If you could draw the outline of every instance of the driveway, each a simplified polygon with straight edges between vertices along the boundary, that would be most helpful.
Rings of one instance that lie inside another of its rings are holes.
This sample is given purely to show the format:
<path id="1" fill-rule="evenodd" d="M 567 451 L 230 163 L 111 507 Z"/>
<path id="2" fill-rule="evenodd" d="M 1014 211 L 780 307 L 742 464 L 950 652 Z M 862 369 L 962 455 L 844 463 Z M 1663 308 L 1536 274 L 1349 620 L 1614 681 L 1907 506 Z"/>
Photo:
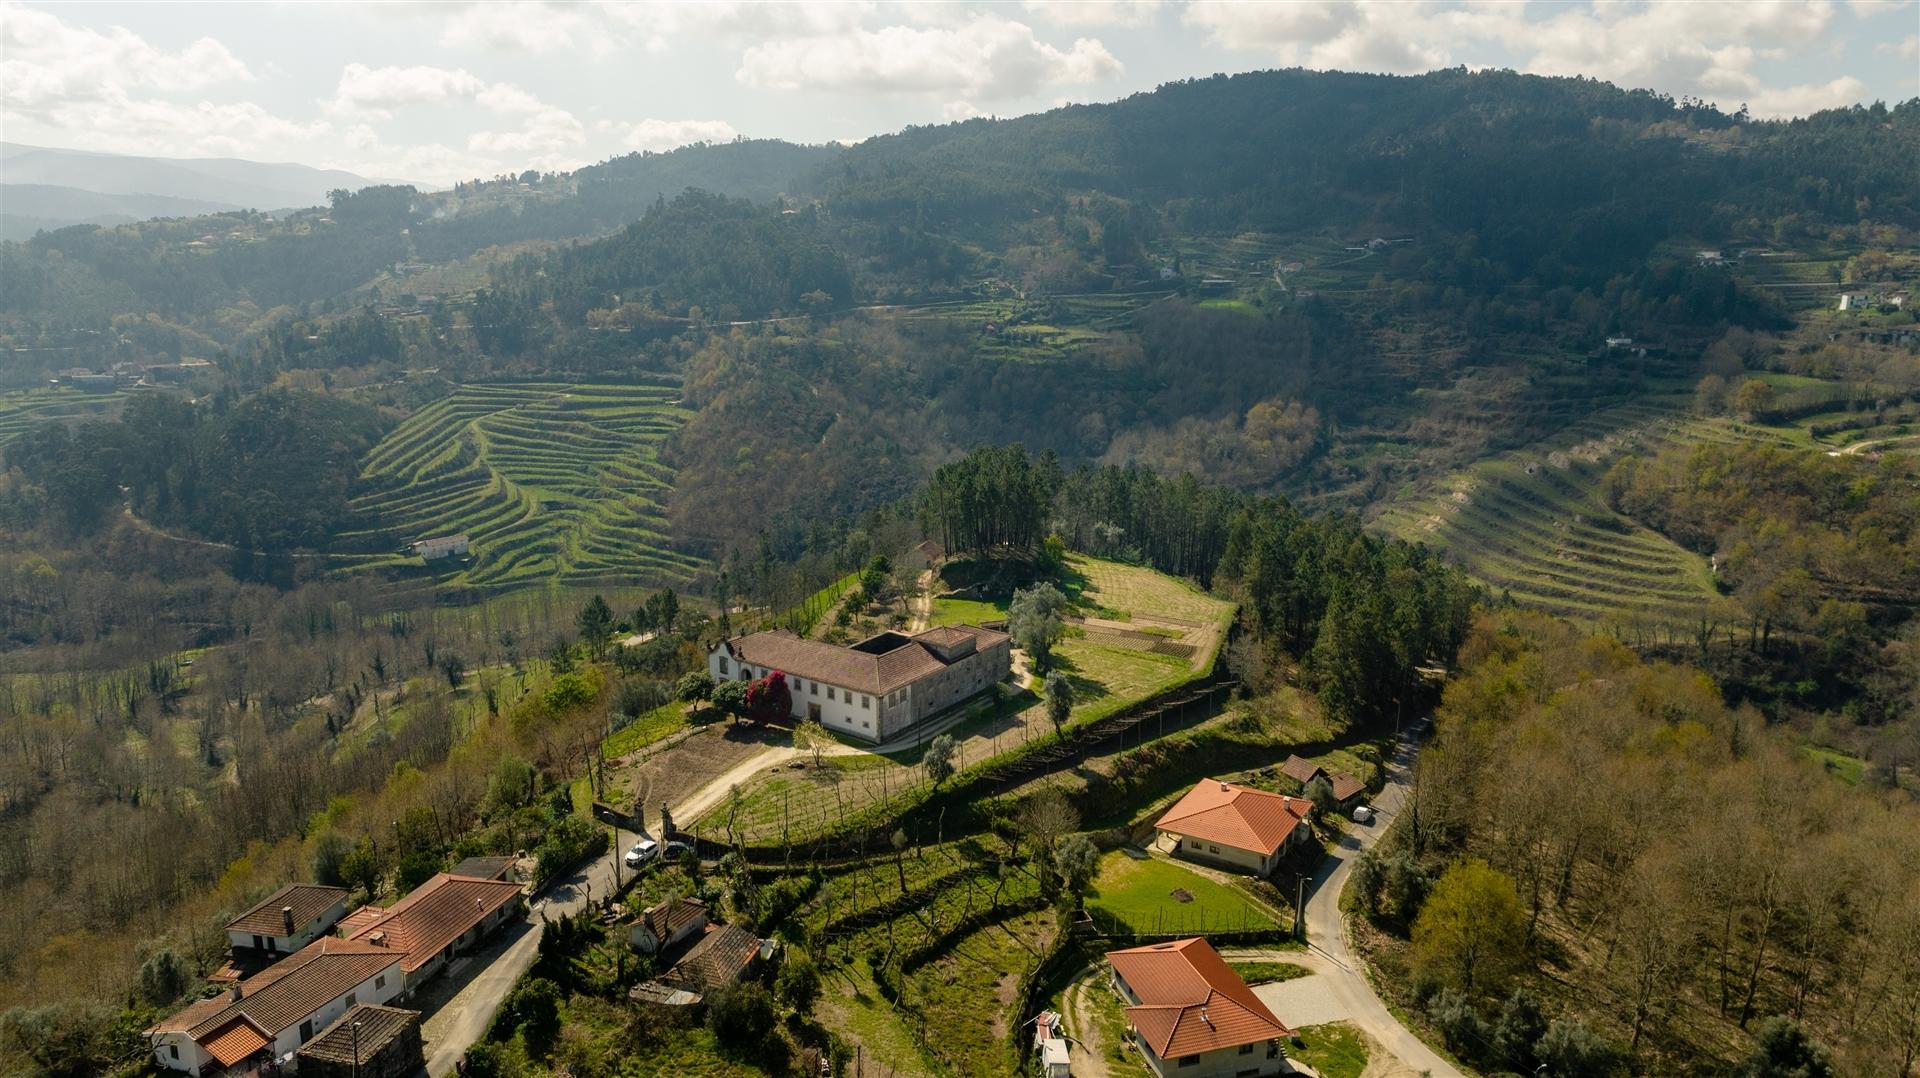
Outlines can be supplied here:
<path id="1" fill-rule="evenodd" d="M 1396 1057 L 1407 1070 L 1386 1073 L 1427 1074 L 1435 1078 L 1465 1078 L 1460 1070 L 1433 1051 L 1388 1011 L 1365 977 L 1362 964 L 1349 948 L 1338 900 L 1356 860 L 1387 830 L 1409 795 L 1412 765 L 1417 754 L 1424 721 L 1405 732 L 1387 768 L 1387 784 L 1372 803 L 1376 813 L 1375 822 L 1367 826 L 1354 825 L 1329 855 L 1310 884 L 1306 914 L 1310 952 L 1305 956 L 1286 958 L 1319 971 L 1299 982 L 1317 982 L 1329 1012 L 1336 1010 L 1372 1036 L 1387 1052 Z M 1282 1021 L 1291 1024 L 1296 1020 L 1277 1010 Z M 1287 992 L 1308 992 L 1304 984 Z"/>

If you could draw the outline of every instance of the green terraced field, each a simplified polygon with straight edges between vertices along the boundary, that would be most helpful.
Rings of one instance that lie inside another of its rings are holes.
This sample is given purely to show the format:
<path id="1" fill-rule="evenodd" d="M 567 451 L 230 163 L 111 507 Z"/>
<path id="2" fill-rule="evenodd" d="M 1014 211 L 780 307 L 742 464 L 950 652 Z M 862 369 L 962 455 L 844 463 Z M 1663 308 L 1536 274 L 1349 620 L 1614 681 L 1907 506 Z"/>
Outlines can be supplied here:
<path id="1" fill-rule="evenodd" d="M 669 547 L 661 505 L 673 483 L 673 471 L 659 461 L 659 445 L 691 414 L 675 404 L 680 388 L 670 375 L 655 375 L 649 383 L 613 385 L 553 383 L 472 384 L 417 411 L 377 445 L 364 461 L 353 507 L 358 518 L 336 545 L 350 569 L 422 569 L 420 560 L 399 551 L 418 538 L 465 533 L 471 541 L 470 559 L 435 563 L 440 581 L 472 587 L 501 588 L 535 582 L 601 586 L 683 582 L 701 566 L 701 559 Z"/>
<path id="2" fill-rule="evenodd" d="M 1683 398 L 1654 399 L 1603 410 L 1571 425 L 1552 439 L 1481 461 L 1391 502 L 1373 523 L 1379 530 L 1438 547 L 1498 594 L 1578 619 L 1606 622 L 1628 620 L 1691 621 L 1715 597 L 1706 560 L 1610 509 L 1599 495 L 1600 479 L 1623 451 L 1650 454 L 1671 446 L 1752 439 L 1794 444 L 1778 432 L 1724 420 L 1695 418 L 1683 411 Z"/>
<path id="3" fill-rule="evenodd" d="M 115 412 L 127 397 L 123 392 L 93 393 L 62 387 L 46 387 L 0 394 L 0 446 L 7 444 L 35 425 L 50 420 L 100 417 Z"/>

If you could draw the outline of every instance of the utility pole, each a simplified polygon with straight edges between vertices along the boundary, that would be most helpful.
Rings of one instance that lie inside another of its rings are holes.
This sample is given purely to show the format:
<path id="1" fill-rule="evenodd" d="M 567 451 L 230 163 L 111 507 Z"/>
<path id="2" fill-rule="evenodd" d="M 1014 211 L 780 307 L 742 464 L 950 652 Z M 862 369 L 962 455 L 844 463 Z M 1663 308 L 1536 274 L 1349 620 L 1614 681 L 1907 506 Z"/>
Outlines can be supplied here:
<path id="1" fill-rule="evenodd" d="M 362 1024 L 361 1020 L 355 1020 L 351 1025 L 352 1048 L 353 1054 L 352 1078 L 360 1078 L 360 1053 L 358 1045 L 358 1038 Z"/>
<path id="2" fill-rule="evenodd" d="M 1306 935 L 1304 917 L 1304 875 L 1296 872 L 1296 894 L 1294 934 L 1296 939 L 1304 941 Z"/>

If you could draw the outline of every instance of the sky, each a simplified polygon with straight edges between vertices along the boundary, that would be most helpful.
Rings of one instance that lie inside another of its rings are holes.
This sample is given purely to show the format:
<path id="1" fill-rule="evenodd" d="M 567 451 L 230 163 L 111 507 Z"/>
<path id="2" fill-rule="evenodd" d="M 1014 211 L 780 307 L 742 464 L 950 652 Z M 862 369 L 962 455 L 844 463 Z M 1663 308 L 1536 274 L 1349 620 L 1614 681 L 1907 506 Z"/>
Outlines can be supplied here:
<path id="1" fill-rule="evenodd" d="M 746 136 L 820 143 L 982 115 L 1015 116 L 1074 102 L 1109 101 L 1181 78 L 1280 67 L 1410 73 L 1461 65 L 1598 78 L 1774 117 L 1920 95 L 1920 6 L 1910 0 L 1825 2 L 1379 0 L 1268 2 L 1113 0 L 947 3 L 852 2 L 583 4 L 509 0 L 487 3 L 0 3 L 0 139 L 19 143 L 170 157 L 223 156 L 294 162 L 434 185 L 526 169 L 565 170 L 623 153 Z"/>

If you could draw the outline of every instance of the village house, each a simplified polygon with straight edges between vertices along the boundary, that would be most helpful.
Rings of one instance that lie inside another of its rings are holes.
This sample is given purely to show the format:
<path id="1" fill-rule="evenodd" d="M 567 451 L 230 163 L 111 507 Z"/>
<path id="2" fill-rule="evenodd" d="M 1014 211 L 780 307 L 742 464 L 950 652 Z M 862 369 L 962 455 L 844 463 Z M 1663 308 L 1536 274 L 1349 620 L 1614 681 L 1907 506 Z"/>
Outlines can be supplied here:
<path id="1" fill-rule="evenodd" d="M 1156 821 L 1156 845 L 1165 852 L 1263 876 L 1269 875 L 1286 852 L 1309 838 L 1312 807 L 1309 801 L 1214 779 L 1202 780 Z"/>
<path id="2" fill-rule="evenodd" d="M 457 535 L 431 538 L 417 541 L 410 545 L 411 552 L 426 561 L 432 561 L 448 557 L 466 555 L 469 550 L 469 540 L 467 535 Z"/>
<path id="3" fill-rule="evenodd" d="M 216 981 L 236 981 L 300 950 L 330 931 L 344 917 L 350 893 L 346 888 L 297 883 L 284 886 L 227 924 L 231 959 L 228 966 L 214 975 Z"/>
<path id="4" fill-rule="evenodd" d="M 731 924 L 707 924 L 699 937 L 656 982 L 666 987 L 700 995 L 737 983 L 759 963 L 772 957 L 775 941 L 761 939 L 740 926 Z"/>
<path id="5" fill-rule="evenodd" d="M 917 723 L 989 688 L 1011 673 L 1011 639 L 1006 633 L 968 625 L 935 627 L 915 634 L 889 630 L 847 647 L 803 638 L 785 630 L 764 631 L 720 641 L 709 653 L 709 674 L 717 680 L 753 680 L 779 670 L 786 675 L 792 696 L 791 718 L 817 720 L 827 727 L 875 743 L 886 741 Z"/>
<path id="6" fill-rule="evenodd" d="M 681 898 L 665 900 L 645 909 L 630 925 L 630 940 L 634 949 L 644 954 L 657 954 L 671 949 L 696 933 L 703 931 L 708 924 L 709 912 L 706 904 L 696 899 Z"/>
<path id="7" fill-rule="evenodd" d="M 220 995 L 195 1002 L 145 1031 L 155 1059 L 161 1067 L 204 1078 L 258 1059 L 279 1059 L 292 1053 L 342 1013 L 360 1003 L 386 1003 L 400 994 L 405 986 L 401 952 L 362 941 L 322 937 L 291 956 L 238 983 Z"/>
<path id="8" fill-rule="evenodd" d="M 342 922 L 342 933 L 352 939 L 375 945 L 398 955 L 406 994 L 411 995 L 421 984 L 442 970 L 455 956 L 468 951 L 523 908 L 523 891 L 518 884 L 499 880 L 470 878 L 441 872 L 387 909 L 364 907 Z"/>
<path id="9" fill-rule="evenodd" d="M 1324 779 L 1329 783 L 1334 800 L 1340 803 L 1342 809 L 1350 809 L 1359 802 L 1366 791 L 1365 783 L 1348 774 L 1329 772 L 1311 761 L 1296 755 L 1290 755 L 1280 768 L 1283 773 L 1301 783 L 1303 789 L 1316 779 Z"/>
<path id="10" fill-rule="evenodd" d="M 1124 1010 L 1131 1033 L 1147 1065 L 1158 1075 L 1194 1078 L 1275 1076 L 1297 1073 L 1284 1056 L 1280 1041 L 1293 1035 L 1203 938 L 1192 938 L 1110 952 L 1105 956 L 1112 970 L 1114 986 L 1129 1006 Z"/>

